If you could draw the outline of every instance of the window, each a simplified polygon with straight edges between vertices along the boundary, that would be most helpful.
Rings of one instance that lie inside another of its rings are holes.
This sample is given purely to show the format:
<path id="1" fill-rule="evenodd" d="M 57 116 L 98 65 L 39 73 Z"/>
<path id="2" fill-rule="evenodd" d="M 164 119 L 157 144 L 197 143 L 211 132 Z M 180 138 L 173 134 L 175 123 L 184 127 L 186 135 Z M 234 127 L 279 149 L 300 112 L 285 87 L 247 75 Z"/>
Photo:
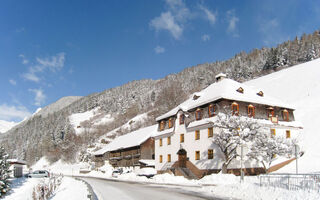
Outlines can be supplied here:
<path id="1" fill-rule="evenodd" d="M 195 132 L 195 140 L 199 140 L 200 138 L 200 132 L 201 131 L 197 130 Z"/>
<path id="2" fill-rule="evenodd" d="M 239 104 L 235 102 L 233 102 L 232 105 L 232 115 L 234 115 L 238 116 L 239 114 Z"/>
<path id="3" fill-rule="evenodd" d="M 291 134 L 290 130 L 286 130 L 286 138 L 291 138 Z"/>
<path id="4" fill-rule="evenodd" d="M 167 139 L 167 145 L 170 145 L 171 143 L 171 139 L 170 135 Z"/>
<path id="5" fill-rule="evenodd" d="M 163 145 L 162 141 L 162 137 L 160 140 L 159 138 L 159 146 L 162 146 Z"/>
<path id="6" fill-rule="evenodd" d="M 180 143 L 184 143 L 184 134 L 180 134 Z"/>
<path id="7" fill-rule="evenodd" d="M 269 107 L 268 109 L 267 107 L 267 116 L 268 118 L 273 117 L 274 117 L 274 108 L 273 107 Z"/>
<path id="8" fill-rule="evenodd" d="M 248 117 L 255 117 L 255 107 L 254 106 L 250 104 L 248 107 Z"/>
<path id="9" fill-rule="evenodd" d="M 171 118 L 169 118 L 168 124 L 168 128 L 171 128 L 173 125 L 173 119 Z"/>
<path id="10" fill-rule="evenodd" d="M 210 118 L 211 117 L 215 115 L 215 106 L 212 104 L 210 104 L 208 108 L 208 113 Z"/>
<path id="11" fill-rule="evenodd" d="M 165 126 L 165 122 L 163 121 L 161 121 L 160 124 L 160 131 L 164 130 Z"/>
<path id="12" fill-rule="evenodd" d="M 184 116 L 185 118 L 184 114 L 180 114 L 180 118 L 179 119 L 180 125 L 183 124 L 184 124 Z"/>
<path id="13" fill-rule="evenodd" d="M 200 160 L 200 151 L 195 151 L 195 160 Z"/>
<path id="14" fill-rule="evenodd" d="M 163 161 L 163 156 L 161 154 L 159 157 L 159 162 L 162 163 Z"/>
<path id="15" fill-rule="evenodd" d="M 208 129 L 208 138 L 213 137 L 213 128 L 211 127 L 209 128 Z"/>
<path id="16" fill-rule="evenodd" d="M 208 149 L 208 159 L 213 159 L 214 157 L 213 153 L 213 149 Z"/>
<path id="17" fill-rule="evenodd" d="M 284 109 L 282 113 L 283 117 L 284 122 L 285 121 L 289 121 L 289 114 L 288 110 Z"/>
<path id="18" fill-rule="evenodd" d="M 200 120 L 202 116 L 201 117 L 202 112 L 201 114 L 201 110 L 202 109 L 198 108 L 195 113 L 196 120 Z"/>
<path id="19" fill-rule="evenodd" d="M 276 130 L 274 129 L 270 129 L 271 133 L 271 135 L 272 137 L 276 135 Z"/>
<path id="20" fill-rule="evenodd" d="M 171 162 L 171 154 L 168 154 L 167 157 L 167 162 Z"/>

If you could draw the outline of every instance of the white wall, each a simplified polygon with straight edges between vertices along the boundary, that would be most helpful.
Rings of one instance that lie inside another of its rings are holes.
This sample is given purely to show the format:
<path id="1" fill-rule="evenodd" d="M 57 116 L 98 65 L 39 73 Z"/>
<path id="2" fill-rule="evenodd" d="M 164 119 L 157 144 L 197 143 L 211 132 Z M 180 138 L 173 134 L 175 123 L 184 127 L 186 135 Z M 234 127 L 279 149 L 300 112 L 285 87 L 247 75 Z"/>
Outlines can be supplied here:
<path id="1" fill-rule="evenodd" d="M 160 170 L 167 161 L 167 155 L 171 153 L 171 162 L 173 163 L 179 159 L 177 153 L 180 148 L 180 144 L 187 152 L 187 156 L 191 162 L 195 165 L 200 169 L 220 169 L 222 165 L 223 161 L 223 155 L 217 146 L 213 141 L 213 137 L 208 138 L 208 128 L 204 126 L 200 129 L 200 139 L 195 141 L 195 131 L 191 130 L 187 132 L 184 124 L 180 125 L 179 123 L 179 119 L 177 116 L 175 123 L 175 129 L 173 135 L 171 132 L 171 145 L 167 145 L 167 135 L 159 137 L 155 139 L 155 166 L 156 170 Z M 272 127 L 276 129 L 276 137 L 286 137 L 286 130 L 291 130 L 291 138 L 296 138 L 299 134 L 300 130 L 296 128 L 282 127 Z M 256 167 L 261 167 L 261 164 L 255 161 L 245 162 L 244 166 L 249 168 Z M 229 166 L 229 168 L 240 168 L 240 160 L 234 160 Z M 208 159 L 208 149 L 213 149 L 214 153 L 214 159 Z M 200 160 L 195 160 L 195 151 L 200 151 Z M 180 134 L 184 134 L 184 143 L 180 143 Z M 161 154 L 163 157 L 163 162 L 159 164 L 159 157 Z M 163 145 L 160 147 L 159 142 L 161 137 L 163 141 Z M 213 135 L 218 130 L 214 126 L 213 131 Z M 176 115 L 179 116 L 180 112 Z"/>

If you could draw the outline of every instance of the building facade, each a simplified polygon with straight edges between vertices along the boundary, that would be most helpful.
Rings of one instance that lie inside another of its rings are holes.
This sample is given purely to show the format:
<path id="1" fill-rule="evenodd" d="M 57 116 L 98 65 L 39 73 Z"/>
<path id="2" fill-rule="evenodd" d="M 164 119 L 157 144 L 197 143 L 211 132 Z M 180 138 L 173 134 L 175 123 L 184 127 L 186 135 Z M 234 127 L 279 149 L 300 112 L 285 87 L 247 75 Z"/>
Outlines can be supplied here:
<path id="1" fill-rule="evenodd" d="M 230 113 L 234 115 L 244 116 L 256 119 L 262 124 L 270 129 L 270 136 L 275 136 L 288 138 L 297 137 L 302 127 L 301 124 L 295 121 L 292 107 L 284 103 L 279 100 L 266 95 L 262 91 L 254 89 L 248 86 L 226 78 L 222 73 L 216 77 L 217 81 L 199 93 L 195 93 L 192 97 L 181 104 L 172 110 L 156 119 L 158 123 L 158 131 L 155 136 L 155 168 L 160 173 L 173 169 L 176 173 L 187 174 L 191 171 L 199 178 L 204 175 L 220 171 L 225 157 L 218 147 L 214 142 L 214 134 L 220 129 L 213 124 L 218 113 Z M 260 163 L 252 160 L 244 163 L 247 173 L 252 174 L 263 173 L 263 169 Z M 236 173 L 239 168 L 240 164 L 238 160 L 234 160 L 228 167 L 228 171 Z M 181 168 L 188 171 L 179 171 Z M 180 161 L 185 159 L 185 162 Z"/>

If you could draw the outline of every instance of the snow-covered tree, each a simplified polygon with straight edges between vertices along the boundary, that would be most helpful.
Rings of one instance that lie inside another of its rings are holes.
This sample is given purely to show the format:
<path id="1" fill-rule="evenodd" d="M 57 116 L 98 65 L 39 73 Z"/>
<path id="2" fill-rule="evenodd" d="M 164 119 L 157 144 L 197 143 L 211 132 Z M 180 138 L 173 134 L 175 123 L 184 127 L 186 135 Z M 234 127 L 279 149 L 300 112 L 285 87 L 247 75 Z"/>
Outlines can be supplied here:
<path id="1" fill-rule="evenodd" d="M 298 142 L 295 140 L 290 139 L 282 137 L 274 136 L 270 137 L 270 133 L 264 132 L 257 132 L 257 134 L 248 154 L 249 159 L 250 158 L 255 159 L 261 162 L 266 170 L 267 170 L 275 159 L 276 157 L 281 156 L 286 157 L 290 157 L 294 144 Z"/>
<path id="2" fill-rule="evenodd" d="M 216 134 L 214 134 L 214 138 L 213 142 L 219 147 L 224 156 L 224 162 L 222 166 L 222 172 L 226 174 L 228 165 L 230 164 L 232 160 L 239 156 L 236 151 L 237 147 L 243 144 L 248 144 L 254 142 L 256 139 L 257 135 L 259 135 L 266 131 L 255 119 L 233 115 L 230 113 L 225 114 L 223 113 L 219 113 L 215 122 L 214 121 L 214 126 L 218 127 L 218 130 Z"/>
<path id="3" fill-rule="evenodd" d="M 2 196 L 9 191 L 10 187 L 9 178 L 9 172 L 10 174 L 9 168 L 9 164 L 7 160 L 8 156 L 8 155 L 3 147 L 0 147 L 0 196 Z"/>
<path id="4" fill-rule="evenodd" d="M 279 137 L 271 137 L 269 129 L 263 124 L 256 119 L 250 118 L 248 117 L 232 115 L 231 113 L 225 112 L 228 114 L 219 113 L 214 123 L 214 126 L 218 127 L 218 131 L 214 136 L 213 142 L 219 147 L 224 156 L 224 162 L 222 166 L 222 173 L 226 173 L 228 166 L 238 155 L 236 150 L 240 145 L 245 144 L 248 148 L 247 159 L 254 159 L 259 161 L 266 167 L 270 165 L 275 155 L 282 156 L 288 156 L 290 153 L 293 145 L 291 140 Z"/>

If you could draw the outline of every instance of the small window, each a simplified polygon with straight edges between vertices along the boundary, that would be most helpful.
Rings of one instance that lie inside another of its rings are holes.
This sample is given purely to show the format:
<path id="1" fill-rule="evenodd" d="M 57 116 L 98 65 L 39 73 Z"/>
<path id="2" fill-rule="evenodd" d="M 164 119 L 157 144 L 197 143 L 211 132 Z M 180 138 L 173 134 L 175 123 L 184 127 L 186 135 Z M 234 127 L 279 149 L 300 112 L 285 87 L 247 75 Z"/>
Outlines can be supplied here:
<path id="1" fill-rule="evenodd" d="M 167 145 L 171 145 L 171 138 L 170 135 L 167 139 Z"/>
<path id="2" fill-rule="evenodd" d="M 202 118 L 201 114 L 202 116 L 201 110 L 202 109 L 198 108 L 195 113 L 196 120 L 201 120 L 201 116 Z"/>
<path id="3" fill-rule="evenodd" d="M 272 107 L 268 107 L 267 110 L 267 117 L 269 118 L 274 117 L 274 108 Z"/>
<path id="4" fill-rule="evenodd" d="M 270 129 L 271 133 L 272 138 L 273 137 L 276 136 L 276 130 L 274 129 Z"/>
<path id="5" fill-rule="evenodd" d="M 211 127 L 209 128 L 208 129 L 208 138 L 213 137 L 213 128 Z"/>
<path id="6" fill-rule="evenodd" d="M 195 140 L 199 140 L 200 138 L 200 132 L 201 131 L 197 130 L 195 132 Z"/>
<path id="7" fill-rule="evenodd" d="M 181 124 L 184 124 L 184 119 L 185 121 L 184 117 L 185 118 L 184 114 L 180 114 L 179 121 L 181 126 Z"/>
<path id="8" fill-rule="evenodd" d="M 213 159 L 214 158 L 213 149 L 208 149 L 208 159 Z"/>
<path id="9" fill-rule="evenodd" d="M 165 126 L 165 122 L 163 121 L 161 121 L 160 124 L 160 131 L 164 130 Z"/>
<path id="10" fill-rule="evenodd" d="M 208 113 L 209 117 L 213 117 L 215 114 L 215 106 L 212 104 L 210 104 L 208 108 Z"/>
<path id="11" fill-rule="evenodd" d="M 171 128 L 173 126 L 172 119 L 173 118 L 169 118 L 168 123 L 168 128 Z"/>
<path id="12" fill-rule="evenodd" d="M 171 162 L 171 154 L 168 154 L 167 157 L 167 162 Z"/>
<path id="13" fill-rule="evenodd" d="M 184 134 L 180 134 L 180 143 L 184 143 Z"/>
<path id="14" fill-rule="evenodd" d="M 195 151 L 195 160 L 200 160 L 200 151 Z"/>
<path id="15" fill-rule="evenodd" d="M 235 102 L 233 102 L 232 105 L 232 115 L 234 115 L 238 116 L 239 114 L 239 104 Z"/>
<path id="16" fill-rule="evenodd" d="M 286 130 L 286 138 L 291 138 L 291 134 L 290 130 Z"/>
<path id="17" fill-rule="evenodd" d="M 283 117 L 284 122 L 285 121 L 289 121 L 289 114 L 288 110 L 284 109 L 282 113 Z"/>
<path id="18" fill-rule="evenodd" d="M 159 162 L 162 163 L 163 161 L 163 156 L 161 154 L 159 157 Z"/>
<path id="19" fill-rule="evenodd" d="M 248 117 L 255 117 L 255 107 L 254 106 L 250 104 L 248 107 Z"/>
<path id="20" fill-rule="evenodd" d="M 244 91 L 245 90 L 241 87 L 239 87 L 236 91 L 240 93 L 243 93 Z"/>
<path id="21" fill-rule="evenodd" d="M 159 139 L 159 146 L 163 146 L 162 139 L 163 138 Z"/>

